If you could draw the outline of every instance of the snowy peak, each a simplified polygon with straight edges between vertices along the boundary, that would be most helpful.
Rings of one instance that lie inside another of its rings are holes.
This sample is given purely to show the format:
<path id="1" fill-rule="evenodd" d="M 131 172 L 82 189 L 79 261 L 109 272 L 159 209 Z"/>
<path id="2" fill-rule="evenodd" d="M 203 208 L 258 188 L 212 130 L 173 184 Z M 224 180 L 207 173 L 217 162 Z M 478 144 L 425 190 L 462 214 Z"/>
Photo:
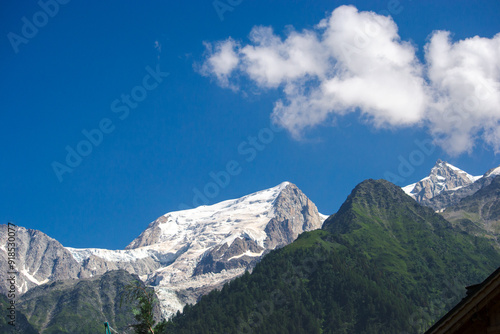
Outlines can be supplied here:
<path id="1" fill-rule="evenodd" d="M 428 176 L 418 182 L 402 188 L 405 192 L 419 202 L 424 202 L 436 196 L 444 191 L 453 191 L 469 185 L 473 183 L 481 177 L 479 176 L 473 176 L 462 170 L 444 161 L 438 160 Z"/>
<path id="2" fill-rule="evenodd" d="M 158 269 L 145 279 L 150 284 L 155 285 L 165 314 L 171 314 L 182 308 L 185 303 L 194 303 L 201 295 L 221 286 L 225 282 L 243 273 L 254 266 L 267 251 L 291 243 L 302 232 L 320 228 L 324 220 L 313 203 L 292 183 L 284 182 L 275 187 L 250 194 L 237 199 L 228 200 L 209 206 L 201 206 L 193 209 L 171 212 L 160 217 L 150 224 L 146 230 L 126 248 L 130 250 L 153 249 L 165 255 L 170 255 L 173 262 Z M 181 290 L 183 298 L 179 298 Z"/>
<path id="3" fill-rule="evenodd" d="M 447 177 L 457 175 L 459 180 L 465 180 L 465 182 L 470 182 L 470 183 L 474 182 L 482 176 L 473 176 L 469 174 L 461 169 L 456 167 L 455 166 L 441 160 L 438 160 L 433 168 L 432 168 L 429 176 L 434 175 L 438 176 L 442 180 L 446 179 Z M 450 189 L 445 189 L 448 190 Z"/>
<path id="4" fill-rule="evenodd" d="M 163 249 L 168 248 L 173 252 L 177 245 L 184 244 L 189 240 L 201 247 L 210 247 L 213 242 L 222 242 L 230 244 L 237 236 L 245 236 L 256 241 L 262 246 L 266 236 L 264 232 L 265 226 L 274 215 L 273 206 L 274 202 L 281 192 L 288 187 L 296 187 L 288 182 L 284 182 L 275 187 L 250 194 L 237 199 L 228 200 L 208 206 L 201 206 L 193 209 L 170 212 L 153 221 L 143 233 L 125 248 L 130 249 L 161 244 Z M 199 235 L 210 235 L 206 238 L 198 238 Z"/>
<path id="5" fill-rule="evenodd" d="M 297 186 L 289 182 L 283 182 L 277 186 L 250 194 L 237 199 L 227 200 L 216 204 L 167 213 L 152 222 L 144 232 L 127 246 L 127 251 L 135 252 L 147 250 L 160 254 L 165 259 L 158 269 L 143 278 L 147 283 L 155 286 L 165 315 L 174 313 L 188 303 L 194 303 L 201 295 L 221 286 L 225 282 L 251 269 L 268 251 L 291 243 L 303 232 L 321 228 L 324 218 L 318 211 L 316 207 Z M 181 291 L 182 298 L 178 298 Z"/>
<path id="6" fill-rule="evenodd" d="M 483 177 L 493 177 L 493 178 L 499 175 L 500 175 L 500 165 L 499 167 L 493 168 L 486 172 Z"/>

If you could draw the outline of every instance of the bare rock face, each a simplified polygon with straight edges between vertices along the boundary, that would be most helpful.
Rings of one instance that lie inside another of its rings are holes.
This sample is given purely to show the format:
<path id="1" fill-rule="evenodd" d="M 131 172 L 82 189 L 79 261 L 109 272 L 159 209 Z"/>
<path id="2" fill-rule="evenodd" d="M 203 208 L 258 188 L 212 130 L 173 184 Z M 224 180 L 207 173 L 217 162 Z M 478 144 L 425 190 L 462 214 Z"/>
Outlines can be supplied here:
<path id="1" fill-rule="evenodd" d="M 60 243 L 39 231 L 15 226 L 16 234 L 15 238 L 16 250 L 15 267 L 19 272 L 16 278 L 16 283 L 17 294 L 24 293 L 30 289 L 45 282 L 79 277 L 80 266 L 67 249 L 63 247 Z M 8 259 L 7 253 L 8 225 L 0 225 L 0 269 L 0 281 L 0 293 L 6 294 L 8 287 L 7 277 Z"/>
<path id="2" fill-rule="evenodd" d="M 162 231 L 161 230 L 160 225 L 168 222 L 168 216 L 164 215 L 149 224 L 149 226 L 141 233 L 139 237 L 133 240 L 125 249 L 132 249 L 153 244 L 159 243 L 159 239 Z"/>
<path id="3" fill-rule="evenodd" d="M 226 243 L 215 247 L 206 253 L 198 263 L 192 275 L 200 275 L 210 273 L 219 273 L 224 270 L 228 270 L 242 268 L 249 269 L 255 265 L 257 261 L 264 252 L 264 248 L 260 246 L 253 240 L 246 238 L 236 238 L 230 246 Z"/>
<path id="4" fill-rule="evenodd" d="M 441 213 L 446 219 L 467 232 L 488 237 L 496 241 L 494 246 L 500 247 L 499 239 L 500 233 L 500 176 L 496 174 L 496 177 L 484 177 L 475 183 L 482 181 L 483 187 L 471 195 L 464 198 L 454 205 L 448 207 Z"/>
<path id="5" fill-rule="evenodd" d="M 274 217 L 270 220 L 265 229 L 267 236 L 265 243 L 267 249 L 272 249 L 286 245 L 294 241 L 302 232 L 309 231 L 321 228 L 324 219 L 320 216 L 314 203 L 294 184 L 289 184 L 279 195 L 276 199 L 274 205 Z"/>

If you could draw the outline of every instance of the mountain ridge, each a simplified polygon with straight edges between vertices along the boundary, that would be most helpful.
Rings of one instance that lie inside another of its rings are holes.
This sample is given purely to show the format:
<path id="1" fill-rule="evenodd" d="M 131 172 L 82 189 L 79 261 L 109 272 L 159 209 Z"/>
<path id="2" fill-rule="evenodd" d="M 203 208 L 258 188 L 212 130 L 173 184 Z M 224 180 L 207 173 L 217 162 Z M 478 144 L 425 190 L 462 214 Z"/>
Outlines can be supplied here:
<path id="1" fill-rule="evenodd" d="M 455 224 L 468 231 L 491 237 L 499 247 L 497 240 L 500 233 L 500 175 L 490 174 L 488 176 L 490 182 L 484 183 L 482 187 L 471 195 L 463 198 L 455 204 L 446 208 L 441 213 L 446 219 Z"/>
<path id="2" fill-rule="evenodd" d="M 93 248 L 83 249 L 63 247 L 60 243 L 39 231 L 19 228 L 18 237 L 22 252 L 31 256 L 21 256 L 19 263 L 22 274 L 19 281 L 26 286 L 22 293 L 40 284 L 58 279 L 73 279 L 90 278 L 114 270 L 123 269 L 138 276 L 146 283 L 155 286 L 166 316 L 177 312 L 187 303 L 195 303 L 200 296 L 253 268 L 260 258 L 270 250 L 290 243 L 303 231 L 320 228 L 324 219 L 312 201 L 291 182 L 283 182 L 277 186 L 250 194 L 243 197 L 193 209 L 167 213 L 149 224 L 147 228 L 123 250 L 110 250 Z M 7 260 L 6 251 L 0 247 L 0 265 Z M 4 279 L 0 285 L 4 292 L 6 288 Z"/>

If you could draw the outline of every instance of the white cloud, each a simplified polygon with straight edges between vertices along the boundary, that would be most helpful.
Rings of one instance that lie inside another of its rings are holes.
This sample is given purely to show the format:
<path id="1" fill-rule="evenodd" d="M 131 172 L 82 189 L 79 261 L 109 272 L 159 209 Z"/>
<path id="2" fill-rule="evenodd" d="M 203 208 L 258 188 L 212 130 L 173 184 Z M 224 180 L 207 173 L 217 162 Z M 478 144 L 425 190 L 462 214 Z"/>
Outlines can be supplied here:
<path id="1" fill-rule="evenodd" d="M 235 89 L 237 77 L 246 76 L 260 88 L 265 89 L 275 88 L 283 91 L 284 97 L 276 102 L 272 115 L 273 120 L 286 128 L 296 137 L 300 137 L 304 130 L 318 125 L 335 116 L 357 111 L 376 127 L 393 127 L 426 125 L 435 137 L 435 141 L 451 154 L 458 154 L 472 149 L 478 135 L 496 150 L 500 152 L 500 83 L 500 34 L 491 39 L 477 37 L 452 43 L 447 32 L 435 31 L 426 47 L 426 65 L 417 60 L 415 46 L 400 39 L 397 26 L 392 19 L 372 12 L 359 12 L 354 6 L 340 6 L 312 30 L 292 31 L 283 39 L 267 27 L 254 27 L 250 34 L 250 43 L 242 46 L 229 38 L 225 41 L 207 45 L 207 54 L 202 73 L 214 76 L 221 85 Z"/>
<path id="2" fill-rule="evenodd" d="M 493 147 L 496 152 L 500 152 L 500 134 L 499 130 L 500 112 L 500 33 L 491 39 L 475 37 L 452 43 L 449 32 L 437 31 L 432 34 L 430 41 L 426 47 L 426 60 L 428 68 L 428 77 L 436 94 L 434 105 L 430 106 L 428 117 L 430 130 L 437 138 L 437 142 L 450 153 L 457 154 L 466 151 L 471 151 L 477 138 L 481 137 L 487 143 Z"/>
<path id="3" fill-rule="evenodd" d="M 201 74 L 206 75 L 214 74 L 218 80 L 222 87 L 235 87 L 234 85 L 230 85 L 228 78 L 232 72 L 237 67 L 240 60 L 236 50 L 238 46 L 235 41 L 230 38 L 226 40 L 216 43 L 213 47 L 211 44 L 205 43 L 205 48 L 206 46 L 208 56 L 201 68 Z"/>
<path id="4" fill-rule="evenodd" d="M 307 75 L 322 76 L 328 69 L 328 58 L 323 46 L 318 40 L 316 34 L 312 32 L 306 31 L 302 33 L 292 32 L 285 41 L 274 35 L 271 28 L 259 27 L 254 27 L 250 34 L 250 39 L 254 45 L 247 45 L 241 49 L 242 63 L 242 69 L 258 84 L 265 87 L 276 87 L 284 82 L 288 82 L 302 78 Z"/>

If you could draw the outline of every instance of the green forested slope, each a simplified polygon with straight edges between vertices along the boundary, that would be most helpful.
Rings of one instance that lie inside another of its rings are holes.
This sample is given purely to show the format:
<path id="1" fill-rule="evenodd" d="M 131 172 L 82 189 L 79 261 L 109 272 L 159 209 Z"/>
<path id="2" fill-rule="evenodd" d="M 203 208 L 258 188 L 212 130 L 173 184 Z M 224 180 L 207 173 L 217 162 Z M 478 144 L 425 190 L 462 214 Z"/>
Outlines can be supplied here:
<path id="1" fill-rule="evenodd" d="M 7 333 L 32 334 L 36 334 L 38 333 L 28 321 L 23 313 L 18 310 L 18 306 L 19 305 L 15 304 L 16 306 L 15 327 L 8 323 L 13 320 L 8 317 L 10 313 L 8 309 L 10 306 L 10 300 L 4 295 L 0 293 L 0 307 L 2 311 L 2 315 L 0 318 L 0 333 Z"/>
<path id="2" fill-rule="evenodd" d="M 30 290 L 20 298 L 20 304 L 19 309 L 25 314 L 29 321 L 41 334 L 70 333 L 92 334 L 105 332 L 103 322 L 108 321 L 113 328 L 117 329 L 122 333 L 133 333 L 126 326 L 135 322 L 132 308 L 137 306 L 133 303 L 124 303 L 120 306 L 120 300 L 126 285 L 139 279 L 123 270 L 116 270 L 88 279 L 57 281 L 39 286 Z"/>

